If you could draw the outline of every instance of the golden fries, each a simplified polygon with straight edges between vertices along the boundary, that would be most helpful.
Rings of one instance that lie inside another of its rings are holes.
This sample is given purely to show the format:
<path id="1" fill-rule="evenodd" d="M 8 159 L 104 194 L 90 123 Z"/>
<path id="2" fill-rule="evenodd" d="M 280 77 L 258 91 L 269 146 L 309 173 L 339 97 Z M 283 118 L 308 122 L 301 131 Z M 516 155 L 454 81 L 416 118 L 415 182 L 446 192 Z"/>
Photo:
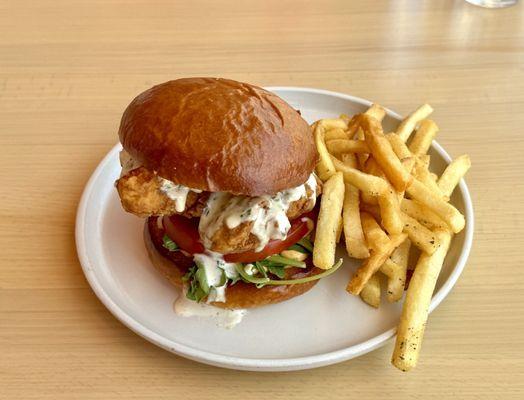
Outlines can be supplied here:
<path id="1" fill-rule="evenodd" d="M 345 153 L 347 154 L 342 154 L 341 158 L 343 163 L 349 167 L 353 168 L 357 168 L 358 164 L 357 159 L 355 154 L 349 153 Z"/>
<path id="2" fill-rule="evenodd" d="M 407 188 L 406 191 L 412 198 L 433 211 L 449 225 L 454 233 L 460 232 L 465 227 L 465 220 L 463 215 L 453 206 L 442 199 L 436 196 L 419 181 L 414 178 L 411 183 Z"/>
<path id="3" fill-rule="evenodd" d="M 394 262 L 403 268 L 408 269 L 409 265 L 409 257 L 411 246 L 411 242 L 408 237 L 392 254 L 390 258 Z"/>
<path id="4" fill-rule="evenodd" d="M 411 134 L 416 127 L 419 122 L 424 119 L 428 117 L 433 111 L 432 107 L 428 104 L 424 104 L 412 113 L 406 118 L 401 122 L 396 132 L 401 139 L 405 142 L 408 140 Z"/>
<path id="5" fill-rule="evenodd" d="M 403 233 L 399 235 L 391 235 L 388 245 L 378 251 L 371 251 L 370 257 L 364 261 L 364 262 L 353 276 L 346 289 L 349 292 L 356 295 L 359 295 L 365 285 L 371 277 L 382 265 L 389 257 L 394 250 L 406 239 L 407 235 Z"/>
<path id="6" fill-rule="evenodd" d="M 379 206 L 377 205 L 366 204 L 361 202 L 360 207 L 361 211 L 366 212 L 373 216 L 377 222 L 378 221 L 381 220 L 381 214 Z"/>
<path id="7" fill-rule="evenodd" d="M 345 130 L 348 128 L 348 124 L 344 121 L 340 119 L 330 119 L 326 118 L 328 119 L 321 119 L 319 123 L 323 126 L 326 131 L 333 129 L 339 128 Z"/>
<path id="8" fill-rule="evenodd" d="M 397 302 L 403 298 L 407 277 L 407 270 L 415 268 L 404 304 L 392 363 L 400 369 L 408 370 L 416 364 L 432 293 L 447 252 L 452 235 L 465 227 L 465 218 L 449 201 L 452 192 L 471 165 L 468 155 L 460 156 L 448 166 L 440 178 L 429 170 L 430 157 L 427 153 L 438 131 L 436 123 L 426 118 L 434 111 L 425 103 L 402 121 L 395 132 L 383 134 L 382 121 L 386 116 L 385 108 L 374 103 L 365 113 L 350 116 L 342 114 L 339 119 L 318 120 L 313 126 L 320 159 L 316 169 L 319 176 L 325 183 L 316 233 L 313 261 L 318 268 L 330 268 L 335 259 L 335 247 L 343 232 L 346 249 L 349 256 L 363 261 L 348 283 L 346 289 L 374 308 L 380 307 L 382 275 L 387 278 L 387 290 L 385 296 L 388 302 Z M 409 263 L 412 244 L 421 252 L 416 266 Z"/>
<path id="9" fill-rule="evenodd" d="M 335 261 L 335 256 L 337 232 L 341 218 L 344 194 L 344 185 L 342 173 L 338 172 L 333 175 L 323 186 L 323 192 L 321 200 L 319 215 L 316 228 L 313 255 L 313 262 L 316 267 L 323 269 L 328 269 L 332 267 Z"/>
<path id="10" fill-rule="evenodd" d="M 425 155 L 419 155 L 416 159 L 417 163 L 419 163 L 425 167 L 427 169 L 429 169 L 430 163 L 430 156 L 427 154 L 423 154 Z"/>
<path id="11" fill-rule="evenodd" d="M 328 141 L 335 140 L 348 140 L 349 138 L 348 134 L 343 129 L 339 128 L 335 128 L 329 130 L 325 132 L 324 137 L 325 142 L 327 143 Z"/>
<path id="12" fill-rule="evenodd" d="M 388 133 L 386 136 L 391 145 L 393 150 L 399 159 L 404 159 L 410 157 L 412 157 L 412 153 L 410 151 L 407 146 L 397 133 Z"/>
<path id="13" fill-rule="evenodd" d="M 388 190 L 388 183 L 383 179 L 364 173 L 357 169 L 349 167 L 333 156 L 332 160 L 336 170 L 343 173 L 344 181 L 356 187 L 363 192 L 368 193 L 373 196 L 377 196 L 382 193 Z"/>
<path id="14" fill-rule="evenodd" d="M 407 267 L 402 266 L 396 263 L 389 258 L 384 263 L 380 268 L 380 270 L 388 279 L 386 295 L 388 302 L 395 302 L 401 299 L 404 292 L 404 287 L 406 280 L 406 275 Z"/>
<path id="15" fill-rule="evenodd" d="M 318 177 L 323 181 L 328 180 L 336 171 L 328 151 L 325 144 L 324 139 L 325 129 L 322 123 L 317 122 L 314 126 L 314 137 L 318 153 L 319 153 L 319 162 L 317 163 L 316 170 Z"/>
<path id="16" fill-rule="evenodd" d="M 339 224 L 337 228 L 336 235 L 336 243 L 340 243 L 341 236 L 343 231 L 343 221 L 342 217 L 339 221 Z"/>
<path id="17" fill-rule="evenodd" d="M 373 118 L 362 114 L 359 121 L 363 129 L 366 142 L 374 158 L 395 189 L 398 191 L 404 191 L 411 179 L 411 175 L 403 168 L 399 159 L 393 150 L 391 145 L 383 133 L 380 122 Z"/>
<path id="18" fill-rule="evenodd" d="M 373 217 L 369 214 L 363 211 L 360 216 L 363 232 L 369 247 L 371 249 L 375 251 L 379 251 L 384 248 L 389 244 L 390 240 L 388 236 L 382 229 Z"/>
<path id="19" fill-rule="evenodd" d="M 366 243 L 362 226 L 359 208 L 359 192 L 357 188 L 347 183 L 345 185 L 345 193 L 343 207 L 343 227 L 346 247 L 348 255 L 354 258 L 361 259 L 369 257 L 369 251 Z"/>
<path id="20" fill-rule="evenodd" d="M 326 142 L 327 147 L 328 151 L 332 154 L 351 153 L 369 153 L 369 149 L 367 145 L 364 141 L 359 140 L 339 139 L 334 139 Z"/>
<path id="21" fill-rule="evenodd" d="M 440 189 L 444 196 L 450 197 L 454 189 L 462 177 L 464 176 L 471 166 L 470 156 L 466 155 L 462 155 L 456 159 L 451 162 L 443 173 L 438 181 L 438 185 Z"/>
<path id="22" fill-rule="evenodd" d="M 365 173 L 379 177 L 383 179 L 387 182 L 387 179 L 378 165 L 374 159 L 369 155 L 366 161 L 365 161 L 363 169 Z M 378 196 L 375 196 L 368 193 L 362 193 L 361 197 L 363 202 L 367 204 L 374 205 L 378 205 Z"/>
<path id="23" fill-rule="evenodd" d="M 346 123 L 346 125 L 349 125 L 350 120 L 351 122 L 351 117 L 346 114 L 341 114 L 339 115 L 339 119 L 340 119 Z"/>
<path id="24" fill-rule="evenodd" d="M 380 304 L 381 294 L 380 278 L 377 272 L 369 280 L 362 290 L 360 294 L 361 299 L 369 305 L 375 308 L 378 308 Z"/>
<path id="25" fill-rule="evenodd" d="M 436 214 L 416 201 L 404 198 L 401 203 L 401 211 L 407 215 L 415 219 L 427 228 L 431 230 L 437 229 L 449 229 L 449 226 Z"/>
<path id="26" fill-rule="evenodd" d="M 391 190 L 378 197 L 378 203 L 380 208 L 381 220 L 382 225 L 386 230 L 390 234 L 398 234 L 402 232 L 404 225 L 401 216 L 400 207 L 397 196 Z"/>
<path id="27" fill-rule="evenodd" d="M 367 115 L 376 119 L 377 121 L 382 122 L 386 114 L 386 113 L 385 109 L 381 106 L 377 104 L 372 104 L 372 106 L 364 113 Z"/>
<path id="28" fill-rule="evenodd" d="M 412 170 L 413 177 L 417 179 L 426 186 L 426 188 L 432 192 L 434 196 L 444 198 L 447 202 L 448 198 L 442 194 L 442 192 L 437 183 L 431 176 L 429 171 L 425 165 L 422 161 L 417 161 Z"/>
<path id="29" fill-rule="evenodd" d="M 429 307 L 435 286 L 446 255 L 448 251 L 451 239 L 451 234 L 447 231 L 435 231 L 435 233 L 439 246 L 432 256 L 424 253 L 420 256 L 410 281 L 403 307 L 399 325 L 397 331 L 397 336 L 394 350 L 392 358 L 392 364 L 403 371 L 408 371 L 416 366 L 418 359 L 429 311 Z"/>
<path id="30" fill-rule="evenodd" d="M 408 234 L 408 236 L 412 243 L 416 246 L 422 251 L 428 254 L 432 254 L 436 251 L 437 245 L 433 232 L 421 224 L 415 219 L 405 214 L 402 214 L 402 219 L 404 223 L 404 232 Z"/>
<path id="31" fill-rule="evenodd" d="M 409 150 L 415 155 L 421 155 L 426 154 L 430 147 L 432 142 L 436 135 L 438 131 L 438 127 L 436 123 L 431 120 L 423 120 L 420 124 L 418 129 L 413 137 L 409 146 Z"/>

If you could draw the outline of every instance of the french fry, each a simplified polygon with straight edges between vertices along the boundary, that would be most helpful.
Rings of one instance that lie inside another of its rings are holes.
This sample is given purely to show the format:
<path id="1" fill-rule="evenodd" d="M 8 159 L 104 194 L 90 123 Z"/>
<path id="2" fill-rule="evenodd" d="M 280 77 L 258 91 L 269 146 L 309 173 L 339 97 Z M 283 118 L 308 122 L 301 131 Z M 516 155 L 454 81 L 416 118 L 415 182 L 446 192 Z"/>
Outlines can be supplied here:
<path id="1" fill-rule="evenodd" d="M 414 157 L 410 157 L 402 159 L 402 164 L 405 169 L 408 173 L 411 173 L 416 163 L 416 158 Z M 397 192 L 397 199 L 400 204 L 405 195 L 405 191 L 399 191 L 401 192 Z"/>
<path id="2" fill-rule="evenodd" d="M 370 174 L 381 178 L 387 181 L 387 177 L 386 176 L 379 165 L 376 161 L 374 157 L 370 156 L 366 161 L 366 163 L 364 169 L 365 172 Z"/>
<path id="3" fill-rule="evenodd" d="M 416 366 L 420 352 L 421 345 L 428 316 L 431 299 L 441 269 L 450 245 L 451 235 L 448 231 L 435 231 L 435 233 L 439 246 L 433 255 L 422 253 L 417 263 L 409 285 L 403 307 L 399 325 L 397 329 L 397 336 L 394 351 L 392 357 L 392 364 L 403 371 L 408 371 Z"/>
<path id="4" fill-rule="evenodd" d="M 359 259 L 361 259 L 369 257 L 369 250 L 363 232 L 359 208 L 359 192 L 357 188 L 347 183 L 345 185 L 345 193 L 343 207 L 343 217 L 344 233 L 346 248 L 349 256 Z"/>
<path id="5" fill-rule="evenodd" d="M 342 173 L 338 172 L 326 181 L 323 187 L 323 192 L 321 200 L 319 215 L 317 222 L 314 245 L 313 256 L 313 262 L 316 267 L 323 269 L 328 269 L 332 267 L 335 261 L 336 240 L 337 230 L 340 222 L 342 211 L 344 195 L 344 183 Z"/>
<path id="6" fill-rule="evenodd" d="M 386 112 L 384 108 L 378 104 L 374 104 L 364 113 L 374 118 L 380 122 L 385 118 Z"/>
<path id="7" fill-rule="evenodd" d="M 329 130 L 325 132 L 324 137 L 326 143 L 330 141 L 331 140 L 345 140 L 349 139 L 347 132 L 340 128 L 335 128 Z"/>
<path id="8" fill-rule="evenodd" d="M 361 259 L 369 257 L 369 251 L 364 236 L 361 223 L 359 207 L 360 201 L 360 191 L 354 186 L 349 184 L 345 184 L 345 193 L 343 207 L 343 226 L 346 248 L 349 256 L 359 259 Z M 346 165 L 353 168 L 357 168 L 357 162 L 356 155 L 351 153 L 342 154 L 342 162 Z"/>
<path id="9" fill-rule="evenodd" d="M 325 118 L 327 119 L 322 119 L 319 121 L 321 125 L 325 128 L 326 131 L 333 129 L 339 128 L 345 130 L 349 127 L 348 126 L 346 122 L 341 119 L 333 119 Z"/>
<path id="10" fill-rule="evenodd" d="M 381 222 L 383 227 L 387 230 L 388 234 L 398 234 L 402 232 L 404 225 L 401 216 L 400 207 L 398 199 L 396 195 L 391 190 L 382 195 L 378 196 L 378 203 L 380 208 L 381 214 Z"/>
<path id="11" fill-rule="evenodd" d="M 401 211 L 407 215 L 415 219 L 420 223 L 427 228 L 431 230 L 438 229 L 449 229 L 449 226 L 436 214 L 427 208 L 416 201 L 404 198 L 401 203 Z"/>
<path id="12" fill-rule="evenodd" d="M 422 161 L 416 162 L 412 170 L 412 175 L 422 183 L 432 192 L 433 192 L 436 197 L 440 197 L 447 201 L 450 199 L 443 194 L 437 183 L 432 178 L 429 171 L 425 165 Z"/>
<path id="13" fill-rule="evenodd" d="M 421 121 L 429 116 L 433 111 L 432 107 L 428 104 L 424 104 L 412 113 L 402 121 L 398 127 L 396 132 L 401 139 L 405 142 L 408 140 L 411 134 L 416 127 Z"/>
<path id="14" fill-rule="evenodd" d="M 412 242 L 411 244 L 409 237 L 397 247 L 390 257 L 392 261 L 404 268 L 408 269 L 410 251 Z"/>
<path id="15" fill-rule="evenodd" d="M 363 153 L 359 153 L 357 154 L 357 158 L 359 165 L 359 169 L 363 170 L 367 160 L 369 156 L 369 154 Z M 355 124 L 357 127 L 356 133 L 354 134 L 354 138 L 361 141 L 365 142 L 365 139 L 363 130 L 359 127 L 358 128 L 358 124 Z"/>
<path id="16" fill-rule="evenodd" d="M 408 237 L 394 250 L 389 259 L 388 258 L 379 270 L 388 277 L 386 297 L 389 302 L 398 302 L 402 297 L 406 286 L 407 276 L 407 270 L 411 269 L 409 263 L 411 244 L 409 237 Z"/>
<path id="17" fill-rule="evenodd" d="M 374 217 L 376 221 L 377 221 L 381 220 L 381 216 L 380 209 L 378 205 L 373 205 L 367 204 L 360 202 L 360 207 L 361 211 L 366 212 Z"/>
<path id="18" fill-rule="evenodd" d="M 418 165 L 419 163 L 422 165 L 427 169 L 429 169 L 430 163 L 430 159 L 431 159 L 430 155 L 426 154 L 422 155 L 419 155 L 416 160 Z"/>
<path id="19" fill-rule="evenodd" d="M 404 168 L 408 173 L 411 173 L 416 163 L 416 158 L 414 157 L 406 157 L 408 158 L 403 158 L 402 161 L 401 161 Z"/>
<path id="20" fill-rule="evenodd" d="M 424 104 L 404 119 L 395 132 L 384 135 L 381 122 L 386 116 L 385 108 L 373 103 L 364 113 L 351 116 L 343 114 L 337 119 L 323 119 L 312 125 L 320 159 L 315 170 L 324 184 L 316 230 L 313 262 L 317 267 L 328 269 L 334 264 L 336 243 L 340 241 L 343 232 L 348 256 L 364 260 L 345 288 L 349 293 L 360 296 L 364 302 L 375 308 L 380 307 L 382 274 L 387 277 L 387 290 L 385 296 L 388 302 L 396 302 L 402 299 L 409 277 L 407 271 L 416 267 L 404 304 L 392 364 L 403 370 L 408 370 L 416 365 L 431 296 L 453 234 L 465 228 L 465 218 L 449 201 L 450 195 L 471 164 L 468 155 L 461 156 L 450 164 L 440 178 L 429 170 L 430 157 L 427 153 L 438 131 L 438 126 L 427 118 L 433 110 L 428 104 Z M 412 243 L 422 252 L 416 266 L 409 262 Z"/>
<path id="21" fill-rule="evenodd" d="M 381 178 L 385 180 L 388 184 L 390 186 L 385 175 L 382 171 L 380 167 L 376 162 L 373 157 L 368 157 L 365 163 L 363 170 L 367 173 Z M 362 201 L 367 204 L 374 205 L 378 205 L 378 196 L 374 196 L 367 193 L 362 193 Z"/>
<path id="22" fill-rule="evenodd" d="M 364 193 L 361 193 L 362 204 L 366 204 L 374 206 L 378 205 L 378 196 L 375 196 L 368 193 L 362 192 Z"/>
<path id="23" fill-rule="evenodd" d="M 382 265 L 390 256 L 393 251 L 406 239 L 407 235 L 403 233 L 399 235 L 391 235 L 388 245 L 379 251 L 371 251 L 371 255 L 363 263 L 353 276 L 346 289 L 350 293 L 357 295 L 359 295 L 365 285 L 371 277 Z"/>
<path id="24" fill-rule="evenodd" d="M 380 270 L 383 274 L 387 276 L 387 286 L 386 297 L 389 302 L 395 302 L 400 300 L 404 292 L 404 287 L 406 279 L 407 266 L 402 266 L 396 263 L 389 258 L 388 258 L 380 268 Z"/>
<path id="25" fill-rule="evenodd" d="M 436 196 L 419 181 L 417 179 L 413 179 L 410 185 L 407 187 L 406 192 L 412 199 L 416 200 L 423 205 L 429 208 L 448 224 L 453 232 L 456 233 L 460 232 L 465 226 L 465 218 L 455 207 L 445 201 L 441 198 Z"/>
<path id="26" fill-rule="evenodd" d="M 370 249 L 379 252 L 389 244 L 390 239 L 386 233 L 382 229 L 375 219 L 369 214 L 365 212 L 361 212 L 360 217 L 363 231 L 368 245 Z"/>
<path id="27" fill-rule="evenodd" d="M 343 218 L 341 218 L 339 224 L 337 228 L 336 235 L 336 243 L 340 243 L 341 236 L 343 231 Z"/>
<path id="28" fill-rule="evenodd" d="M 314 137 L 318 153 L 319 153 L 319 162 L 317 163 L 316 170 L 318 177 L 323 181 L 328 180 L 336 171 L 324 141 L 325 128 L 322 124 L 317 122 L 314 127 Z"/>
<path id="29" fill-rule="evenodd" d="M 388 189 L 388 183 L 383 179 L 364 173 L 357 169 L 349 167 L 335 157 L 331 158 L 336 170 L 343 173 L 344 181 L 356 187 L 363 192 L 369 193 L 373 196 L 377 196 Z"/>
<path id="30" fill-rule="evenodd" d="M 413 137 L 409 146 L 409 150 L 415 155 L 421 155 L 426 154 L 430 147 L 433 140 L 438 132 L 439 129 L 435 122 L 431 120 L 426 119 L 421 121 L 420 125 L 418 129 L 415 133 Z"/>
<path id="31" fill-rule="evenodd" d="M 343 153 L 369 153 L 369 149 L 366 142 L 360 140 L 338 139 L 333 139 L 335 140 L 330 140 L 326 142 L 327 148 L 329 152 L 335 155 Z"/>
<path id="32" fill-rule="evenodd" d="M 402 220 L 404 223 L 404 232 L 408 234 L 408 236 L 412 243 L 416 246 L 422 251 L 428 254 L 432 254 L 436 251 L 438 244 L 432 231 L 427 228 L 421 224 L 415 219 L 403 213 L 402 216 Z"/>
<path id="33" fill-rule="evenodd" d="M 471 161 L 469 155 L 466 154 L 459 157 L 452 161 L 447 167 L 442 175 L 438 181 L 438 185 L 440 189 L 444 196 L 450 197 L 454 189 L 457 185 L 461 178 L 464 176 L 471 166 Z"/>
<path id="34" fill-rule="evenodd" d="M 358 164 L 357 159 L 355 154 L 351 153 L 346 153 L 341 155 L 341 159 L 343 163 L 349 167 L 353 168 L 357 168 Z"/>
<path id="35" fill-rule="evenodd" d="M 399 159 L 402 160 L 406 158 L 412 157 L 412 153 L 402 139 L 395 133 L 388 133 L 386 136 L 393 150 Z"/>
<path id="36" fill-rule="evenodd" d="M 364 132 L 365 140 L 374 158 L 395 189 L 399 191 L 405 190 L 411 179 L 410 174 L 403 168 L 399 159 L 393 150 L 391 145 L 383 133 L 380 123 L 375 119 L 365 115 L 360 115 L 359 122 Z"/>
<path id="37" fill-rule="evenodd" d="M 369 280 L 362 290 L 360 294 L 361 299 L 366 303 L 374 308 L 378 308 L 380 304 L 381 295 L 381 291 L 380 278 L 377 272 Z"/>
<path id="38" fill-rule="evenodd" d="M 347 125 L 349 125 L 350 120 L 351 122 L 351 117 L 350 117 L 346 114 L 340 114 L 339 117 L 339 119 L 343 120 L 346 124 Z"/>

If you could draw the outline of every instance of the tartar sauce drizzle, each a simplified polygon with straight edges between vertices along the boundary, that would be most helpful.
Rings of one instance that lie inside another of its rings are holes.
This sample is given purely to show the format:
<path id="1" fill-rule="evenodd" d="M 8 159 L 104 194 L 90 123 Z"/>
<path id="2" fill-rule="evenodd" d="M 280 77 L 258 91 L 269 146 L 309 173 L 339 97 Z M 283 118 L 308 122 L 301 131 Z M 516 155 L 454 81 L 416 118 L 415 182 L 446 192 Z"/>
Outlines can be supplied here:
<path id="1" fill-rule="evenodd" d="M 198 303 L 194 301 L 187 299 L 184 291 L 179 295 L 174 304 L 174 309 L 176 314 L 185 317 L 191 317 L 195 316 L 197 317 L 214 318 L 216 325 L 222 328 L 230 329 L 240 323 L 243 318 L 247 313 L 247 310 L 243 309 L 223 309 L 203 303 Z"/>
<path id="2" fill-rule="evenodd" d="M 161 185 L 159 190 L 164 193 L 168 197 L 175 202 L 175 210 L 178 212 L 183 212 L 185 209 L 186 202 L 189 192 L 200 193 L 202 192 L 202 190 L 194 189 L 181 185 L 160 177 L 158 177 Z"/>
<path id="3" fill-rule="evenodd" d="M 190 192 L 199 193 L 203 190 L 189 188 L 158 176 L 157 178 L 160 184 L 160 191 L 164 193 L 168 197 L 175 202 L 175 210 L 180 213 L 184 211 L 188 194 Z M 122 169 L 120 176 L 121 177 L 133 170 L 140 167 L 141 165 L 137 160 L 133 159 L 127 151 L 122 150 L 119 156 Z"/>
<path id="4" fill-rule="evenodd" d="M 272 196 L 268 195 L 256 197 L 236 196 L 223 192 L 212 193 L 209 198 L 202 214 L 199 225 L 200 236 L 206 248 L 210 248 L 214 233 L 224 224 L 231 230 L 245 222 L 254 222 L 250 232 L 260 241 L 256 251 L 262 250 L 271 239 L 282 240 L 286 238 L 290 225 L 286 213 L 291 203 L 298 200 L 307 195 L 306 185 L 311 190 L 309 200 L 316 201 L 316 178 L 312 173 L 305 183 L 294 188 L 282 191 Z"/>
<path id="5" fill-rule="evenodd" d="M 205 253 L 194 254 L 193 259 L 198 264 L 204 269 L 205 275 L 207 282 L 210 287 L 210 292 L 207 298 L 207 303 L 214 302 L 225 302 L 226 300 L 225 290 L 228 282 L 222 283 L 224 273 L 228 279 L 234 279 L 238 278 L 238 272 L 234 263 L 225 262 L 222 255 L 218 253 L 208 251 Z"/>

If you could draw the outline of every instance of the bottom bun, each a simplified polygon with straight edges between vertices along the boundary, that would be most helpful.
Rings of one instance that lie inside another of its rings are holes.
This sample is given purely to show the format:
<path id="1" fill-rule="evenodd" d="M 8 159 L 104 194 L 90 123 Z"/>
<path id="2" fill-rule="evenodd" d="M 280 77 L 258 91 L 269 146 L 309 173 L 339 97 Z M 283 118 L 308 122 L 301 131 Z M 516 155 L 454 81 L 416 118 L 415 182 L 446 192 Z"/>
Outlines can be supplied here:
<path id="1" fill-rule="evenodd" d="M 293 285 L 273 286 L 267 285 L 257 290 L 255 285 L 240 281 L 233 285 L 226 288 L 226 301 L 209 303 L 216 307 L 232 309 L 241 309 L 257 307 L 281 302 L 303 294 L 312 288 L 319 280 L 306 283 Z M 147 219 L 144 229 L 144 238 L 147 251 L 154 266 L 174 285 L 180 288 L 183 286 L 182 277 L 193 264 L 193 260 L 180 252 L 170 252 L 162 246 L 164 230 L 157 225 L 156 216 Z M 287 268 L 286 273 L 286 279 L 299 279 L 323 272 L 309 262 L 307 268 Z"/>

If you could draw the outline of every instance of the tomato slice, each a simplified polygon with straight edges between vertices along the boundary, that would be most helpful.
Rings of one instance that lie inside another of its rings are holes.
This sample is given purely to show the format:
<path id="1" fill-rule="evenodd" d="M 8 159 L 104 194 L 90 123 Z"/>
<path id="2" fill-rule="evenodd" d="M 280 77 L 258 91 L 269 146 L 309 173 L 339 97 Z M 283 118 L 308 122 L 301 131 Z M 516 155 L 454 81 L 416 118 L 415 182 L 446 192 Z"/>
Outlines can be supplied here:
<path id="1" fill-rule="evenodd" d="M 271 240 L 260 252 L 250 251 L 228 254 L 224 256 L 224 260 L 230 262 L 252 262 L 262 260 L 273 254 L 277 254 L 294 244 L 308 234 L 311 228 L 311 219 L 315 216 L 313 212 L 304 215 L 292 221 L 286 239 L 282 240 Z M 163 225 L 168 236 L 182 249 L 192 254 L 198 253 L 202 253 L 206 250 L 200 240 L 197 218 L 190 219 L 177 215 L 168 216 L 163 218 Z"/>
<path id="2" fill-rule="evenodd" d="M 163 225 L 167 235 L 183 250 L 191 254 L 202 253 L 206 250 L 200 240 L 198 228 L 199 219 L 195 218 L 190 219 L 179 215 L 173 215 L 168 217 L 166 216 L 163 217 Z"/>
<path id="3" fill-rule="evenodd" d="M 298 217 L 298 219 L 291 221 L 291 226 L 285 240 L 271 240 L 260 252 L 249 251 L 238 253 L 232 253 L 224 256 L 224 260 L 228 262 L 253 262 L 262 260 L 270 256 L 281 252 L 297 242 L 309 233 L 310 228 L 309 228 L 307 219 Z"/>

